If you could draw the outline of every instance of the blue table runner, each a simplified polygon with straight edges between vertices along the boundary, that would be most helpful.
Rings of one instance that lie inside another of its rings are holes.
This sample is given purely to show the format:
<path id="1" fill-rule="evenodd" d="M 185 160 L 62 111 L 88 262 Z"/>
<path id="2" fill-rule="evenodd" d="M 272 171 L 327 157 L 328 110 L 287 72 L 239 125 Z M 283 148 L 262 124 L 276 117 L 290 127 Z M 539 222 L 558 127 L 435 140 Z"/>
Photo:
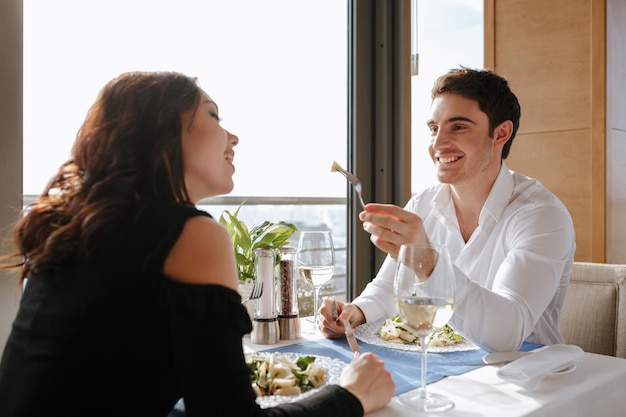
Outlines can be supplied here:
<path id="1" fill-rule="evenodd" d="M 398 395 L 421 386 L 421 352 L 397 350 L 370 344 L 360 341 L 361 352 L 372 352 L 379 356 L 385 363 L 386 367 L 390 372 L 396 385 L 394 396 Z M 464 351 L 445 353 L 428 353 L 427 362 L 427 384 L 435 382 L 447 376 L 459 375 L 474 370 L 478 366 L 467 366 L 467 364 L 481 363 L 483 357 L 488 353 L 484 348 Z M 337 339 L 320 339 L 279 347 L 265 349 L 264 352 L 273 352 L 282 353 L 291 352 L 304 355 L 313 355 L 324 356 L 341 360 L 347 363 L 351 361 L 353 355 L 345 338 Z M 520 350 L 529 351 L 541 346 L 540 344 L 525 342 Z"/>

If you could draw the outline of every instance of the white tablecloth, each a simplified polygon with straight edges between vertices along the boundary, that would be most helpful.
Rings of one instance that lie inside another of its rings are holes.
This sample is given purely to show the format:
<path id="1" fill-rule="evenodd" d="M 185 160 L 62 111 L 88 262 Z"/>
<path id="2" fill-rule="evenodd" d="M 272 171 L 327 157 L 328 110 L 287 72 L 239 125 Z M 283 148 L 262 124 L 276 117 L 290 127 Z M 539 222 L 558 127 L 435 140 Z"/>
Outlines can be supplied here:
<path id="1" fill-rule="evenodd" d="M 614 417 L 626 415 L 626 359 L 589 353 L 585 353 L 576 363 L 576 368 L 573 372 L 546 377 L 532 393 L 499 378 L 496 374 L 497 366 L 485 366 L 459 376 L 451 376 L 429 385 L 429 390 L 446 395 L 455 402 L 455 408 L 444 413 L 433 413 L 432 416 L 452 417 L 461 416 L 465 417 L 480 416 L 507 417 L 537 417 L 541 416 L 558 417 L 582 416 L 587 417 Z M 301 339 L 290 341 L 282 341 L 276 345 L 260 345 L 252 344 L 249 338 L 244 338 L 244 350 L 249 351 L 265 350 L 275 346 L 282 346 L 322 337 L 319 332 L 315 334 L 305 333 L 312 330 L 307 320 L 303 318 L 303 334 Z M 369 415 L 373 417 L 391 417 L 412 415 L 394 399 L 387 407 Z M 415 413 L 419 415 L 430 415 L 425 413 Z"/>

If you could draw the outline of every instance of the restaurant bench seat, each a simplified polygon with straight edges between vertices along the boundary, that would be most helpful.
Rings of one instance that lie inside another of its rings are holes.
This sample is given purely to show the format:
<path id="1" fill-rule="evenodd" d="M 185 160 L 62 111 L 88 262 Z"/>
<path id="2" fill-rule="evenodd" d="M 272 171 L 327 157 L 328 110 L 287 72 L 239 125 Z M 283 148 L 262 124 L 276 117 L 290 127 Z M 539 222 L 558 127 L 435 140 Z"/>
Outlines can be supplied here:
<path id="1" fill-rule="evenodd" d="M 561 314 L 560 326 L 566 343 L 579 345 L 584 351 L 626 358 L 626 265 L 574 262 L 570 285 Z"/>

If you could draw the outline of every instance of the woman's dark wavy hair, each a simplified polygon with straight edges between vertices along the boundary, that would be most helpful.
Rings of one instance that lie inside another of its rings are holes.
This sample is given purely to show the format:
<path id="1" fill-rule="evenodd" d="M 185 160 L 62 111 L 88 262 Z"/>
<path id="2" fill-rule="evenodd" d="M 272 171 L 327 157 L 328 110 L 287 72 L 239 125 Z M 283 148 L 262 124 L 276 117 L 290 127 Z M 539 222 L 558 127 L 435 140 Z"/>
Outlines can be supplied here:
<path id="1" fill-rule="evenodd" d="M 1 265 L 5 268 L 21 266 L 21 280 L 33 274 L 55 272 L 59 266 L 71 264 L 77 260 L 89 256 L 108 226 L 124 219 L 132 210 L 150 202 L 174 202 L 192 205 L 184 183 L 184 170 L 181 143 L 181 112 L 198 108 L 201 91 L 195 78 L 173 72 L 135 72 L 123 74 L 109 82 L 100 92 L 77 135 L 70 159 L 61 166 L 37 201 L 27 207 L 18 219 L 13 236 L 18 252 L 4 258 L 13 259 L 12 263 Z"/>
<path id="2" fill-rule="evenodd" d="M 513 128 L 511 136 L 504 146 L 502 152 L 502 159 L 506 159 L 520 123 L 521 109 L 517 97 L 509 88 L 507 80 L 491 70 L 478 70 L 463 67 L 449 71 L 437 79 L 430 94 L 433 100 L 442 93 L 453 93 L 478 102 L 480 110 L 488 115 L 490 137 L 492 137 L 495 128 L 504 121 L 511 120 L 513 124 Z"/>

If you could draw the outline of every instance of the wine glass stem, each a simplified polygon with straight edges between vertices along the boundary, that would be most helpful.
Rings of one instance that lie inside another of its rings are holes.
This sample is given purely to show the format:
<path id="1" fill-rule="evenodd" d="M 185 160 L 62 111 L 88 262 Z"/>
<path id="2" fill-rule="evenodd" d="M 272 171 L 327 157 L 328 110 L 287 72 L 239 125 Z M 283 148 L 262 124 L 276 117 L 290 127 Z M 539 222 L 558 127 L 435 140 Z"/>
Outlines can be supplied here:
<path id="1" fill-rule="evenodd" d="M 318 313 L 319 305 L 320 287 L 316 286 L 315 288 L 314 286 L 314 319 L 313 321 L 314 329 L 318 329 Z"/>
<path id="2" fill-rule="evenodd" d="M 427 377 L 427 357 L 428 341 L 428 337 L 421 336 L 420 341 L 422 350 L 421 361 L 421 395 L 420 395 L 422 399 L 426 399 L 427 395 L 427 385 L 426 381 Z"/>

